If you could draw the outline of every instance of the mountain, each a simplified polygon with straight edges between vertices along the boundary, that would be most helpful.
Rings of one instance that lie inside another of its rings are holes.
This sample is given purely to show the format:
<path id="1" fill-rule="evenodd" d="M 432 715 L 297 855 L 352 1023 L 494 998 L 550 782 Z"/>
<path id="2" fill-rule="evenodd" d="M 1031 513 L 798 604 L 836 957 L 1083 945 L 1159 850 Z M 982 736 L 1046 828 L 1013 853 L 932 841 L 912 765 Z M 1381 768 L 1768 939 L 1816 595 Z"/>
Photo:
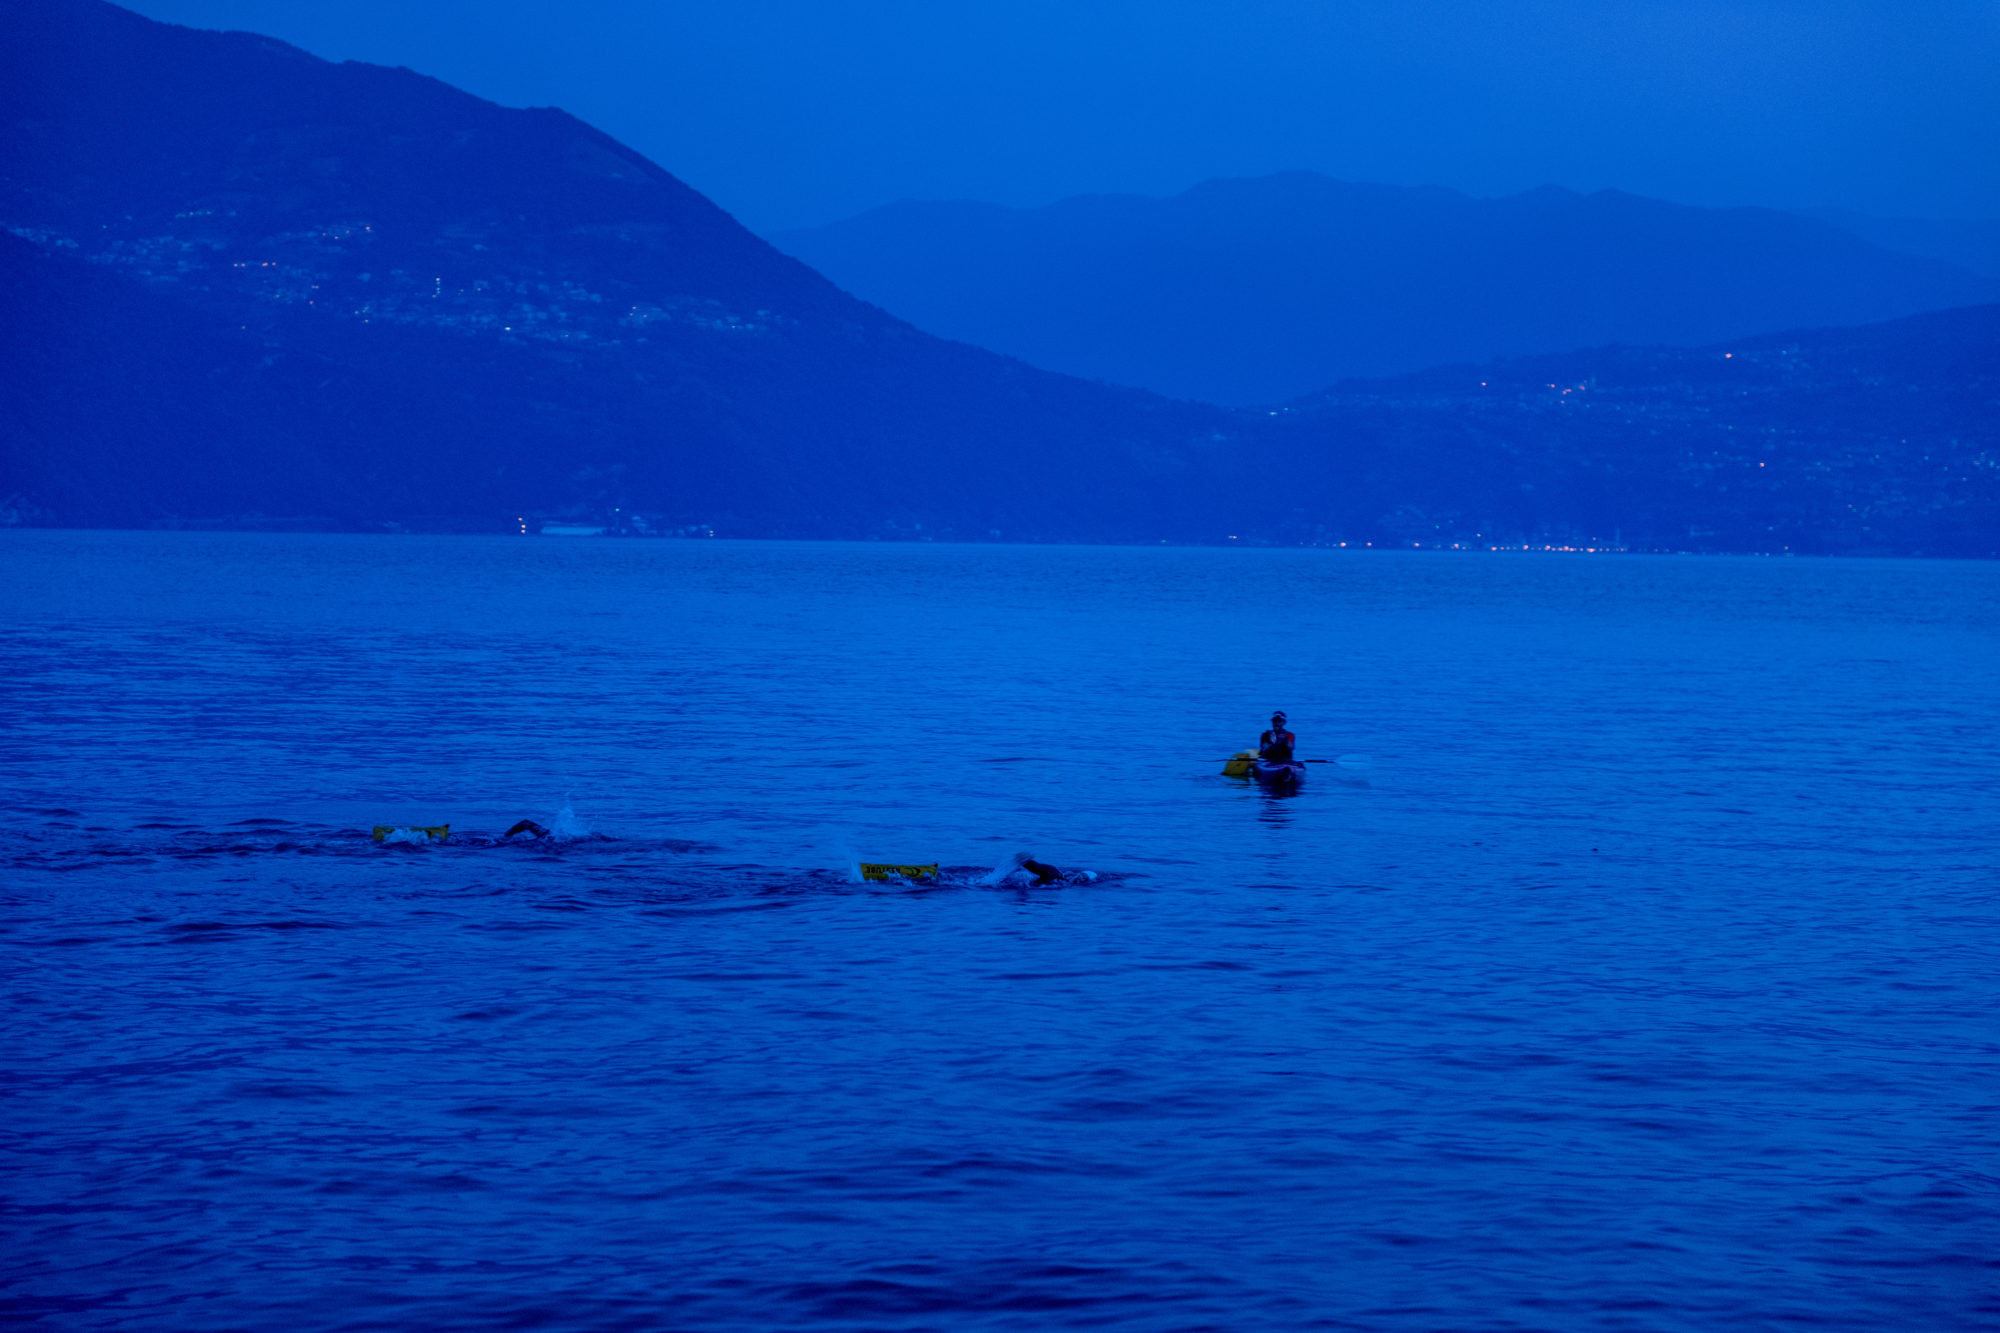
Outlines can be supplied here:
<path id="1" fill-rule="evenodd" d="M 1802 215 L 1834 225 L 1882 248 L 1954 264 L 1991 279 L 2000 279 L 2000 220 L 1980 219 L 1924 219 L 1880 218 L 1840 209 L 1801 210 Z"/>
<path id="2" fill-rule="evenodd" d="M 1797 331 L 1696 349 L 1614 347 L 1437 369 L 1387 380 L 1350 382 L 1279 409 L 1255 448 L 1255 467 L 1273 483 L 1260 535 L 1277 542 L 1369 541 L 1394 546 L 1618 546 L 1635 550 L 2000 556 L 2000 304 L 1941 311 L 1862 327 Z"/>
<path id="3" fill-rule="evenodd" d="M 265 523 L 501 528 L 523 514 L 565 515 L 773 535 L 947 534 L 1152 539 L 1188 534 L 1198 496 L 1148 491 L 1144 478 L 1199 473 L 1216 462 L 1234 427 L 1223 414 L 1065 378 L 919 333 L 780 254 L 660 167 L 558 110 L 501 108 L 406 70 L 324 62 L 269 38 L 160 25 L 97 0 L 12 0 L 0 16 L 0 222 L 18 241 L 0 253 L 7 361 L 0 369 L 0 492 L 14 512 L 70 524 Z"/>
<path id="4" fill-rule="evenodd" d="M 1492 200 L 1441 189 L 1349 184 L 1302 172 L 1250 179 L 1209 181 L 1171 199 L 1091 195 L 1028 210 L 973 203 L 901 202 L 831 226 L 775 234 L 772 241 L 851 291 L 931 332 L 1019 357 L 1034 365 L 1183 398 L 1234 405 L 1275 404 L 1349 377 L 1390 375 L 1448 363 L 1615 343 L 1692 346 L 1791 328 L 1856 324 L 2000 298 L 2000 283 L 1946 263 L 1887 251 L 1829 223 L 1767 209 L 1696 209 L 1610 191 L 1584 195 L 1552 187 Z"/>

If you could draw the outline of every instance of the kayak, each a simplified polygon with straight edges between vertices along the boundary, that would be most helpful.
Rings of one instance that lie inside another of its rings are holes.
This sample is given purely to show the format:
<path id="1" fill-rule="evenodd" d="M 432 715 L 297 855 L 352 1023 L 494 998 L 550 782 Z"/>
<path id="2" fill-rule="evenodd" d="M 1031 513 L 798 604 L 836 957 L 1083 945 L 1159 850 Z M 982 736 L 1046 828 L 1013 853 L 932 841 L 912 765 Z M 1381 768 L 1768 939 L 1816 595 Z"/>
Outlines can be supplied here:
<path id="1" fill-rule="evenodd" d="M 1224 776 L 1256 779 L 1275 787 L 1297 786 L 1304 776 L 1304 764 L 1299 761 L 1270 761 L 1260 758 L 1252 751 L 1240 751 L 1225 763 Z"/>
<path id="2" fill-rule="evenodd" d="M 1298 761 L 1275 761 L 1256 759 L 1249 765 L 1249 775 L 1259 782 L 1275 787 L 1295 786 L 1301 781 L 1305 773 L 1304 764 Z"/>

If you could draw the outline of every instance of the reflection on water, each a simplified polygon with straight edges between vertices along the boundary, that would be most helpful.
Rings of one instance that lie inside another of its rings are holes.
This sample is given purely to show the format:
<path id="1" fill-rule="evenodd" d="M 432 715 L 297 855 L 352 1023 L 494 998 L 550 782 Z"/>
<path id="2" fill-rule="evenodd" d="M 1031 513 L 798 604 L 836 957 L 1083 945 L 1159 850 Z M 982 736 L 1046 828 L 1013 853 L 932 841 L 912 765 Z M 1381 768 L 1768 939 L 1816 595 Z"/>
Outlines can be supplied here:
<path id="1" fill-rule="evenodd" d="M 1283 788 L 1266 785 L 1258 785 L 1256 793 L 1259 798 L 1257 817 L 1263 823 L 1274 825 L 1284 825 L 1291 823 L 1291 812 L 1288 803 L 1300 794 L 1298 788 Z"/>
<path id="2" fill-rule="evenodd" d="M 1393 557 L 1300 552 L 834 546 L 0 532 L 0 876 L 9 1142 L 8 1311 L 55 1328 L 998 1328 L 1975 1328 L 1991 1314 L 1983 1254 L 1999 1220 L 1986 1162 L 1995 979 L 2000 569 L 1914 562 Z M 1276 699 L 1318 759 L 1295 795 L 1221 777 L 1215 759 L 1251 743 Z M 1005 873 L 1023 849 L 1096 881 L 1030 889 Z M 1279 597 L 1292 609 L 1285 655 L 1237 653 Z M 942 866 L 936 882 L 861 882 L 858 861 Z M 452 827 L 444 843 L 375 844 L 374 825 Z M 527 817 L 551 837 L 502 837 Z"/>

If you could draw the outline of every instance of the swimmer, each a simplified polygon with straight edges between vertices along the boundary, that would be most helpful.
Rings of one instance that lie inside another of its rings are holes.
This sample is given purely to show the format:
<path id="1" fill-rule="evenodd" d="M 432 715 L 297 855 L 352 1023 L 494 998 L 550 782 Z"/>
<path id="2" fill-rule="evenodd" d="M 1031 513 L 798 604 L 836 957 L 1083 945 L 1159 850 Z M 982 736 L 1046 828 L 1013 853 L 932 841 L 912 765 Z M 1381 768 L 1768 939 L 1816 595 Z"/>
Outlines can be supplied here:
<path id="1" fill-rule="evenodd" d="M 1013 859 L 1014 866 L 1033 875 L 1037 885 L 1042 885 L 1061 882 L 1068 882 L 1068 877 L 1060 869 L 1034 859 L 1032 855 L 1027 853 L 1017 853 Z"/>
<path id="2" fill-rule="evenodd" d="M 537 839 L 549 836 L 549 830 L 535 821 L 523 819 L 506 831 L 502 838 L 510 838 L 519 833 L 527 833 Z"/>

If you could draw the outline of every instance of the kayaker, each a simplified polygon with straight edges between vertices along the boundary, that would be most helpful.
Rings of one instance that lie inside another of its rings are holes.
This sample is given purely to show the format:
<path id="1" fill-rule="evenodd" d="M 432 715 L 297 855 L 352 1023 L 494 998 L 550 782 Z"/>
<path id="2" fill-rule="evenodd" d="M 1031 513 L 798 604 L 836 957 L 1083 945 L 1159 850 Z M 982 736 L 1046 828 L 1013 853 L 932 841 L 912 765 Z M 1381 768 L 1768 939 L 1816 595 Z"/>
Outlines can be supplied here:
<path id="1" fill-rule="evenodd" d="M 1275 762 L 1287 762 L 1293 759 L 1296 737 L 1286 726 L 1286 713 L 1279 711 L 1272 715 L 1270 729 L 1261 734 L 1258 753 L 1260 758 Z"/>

